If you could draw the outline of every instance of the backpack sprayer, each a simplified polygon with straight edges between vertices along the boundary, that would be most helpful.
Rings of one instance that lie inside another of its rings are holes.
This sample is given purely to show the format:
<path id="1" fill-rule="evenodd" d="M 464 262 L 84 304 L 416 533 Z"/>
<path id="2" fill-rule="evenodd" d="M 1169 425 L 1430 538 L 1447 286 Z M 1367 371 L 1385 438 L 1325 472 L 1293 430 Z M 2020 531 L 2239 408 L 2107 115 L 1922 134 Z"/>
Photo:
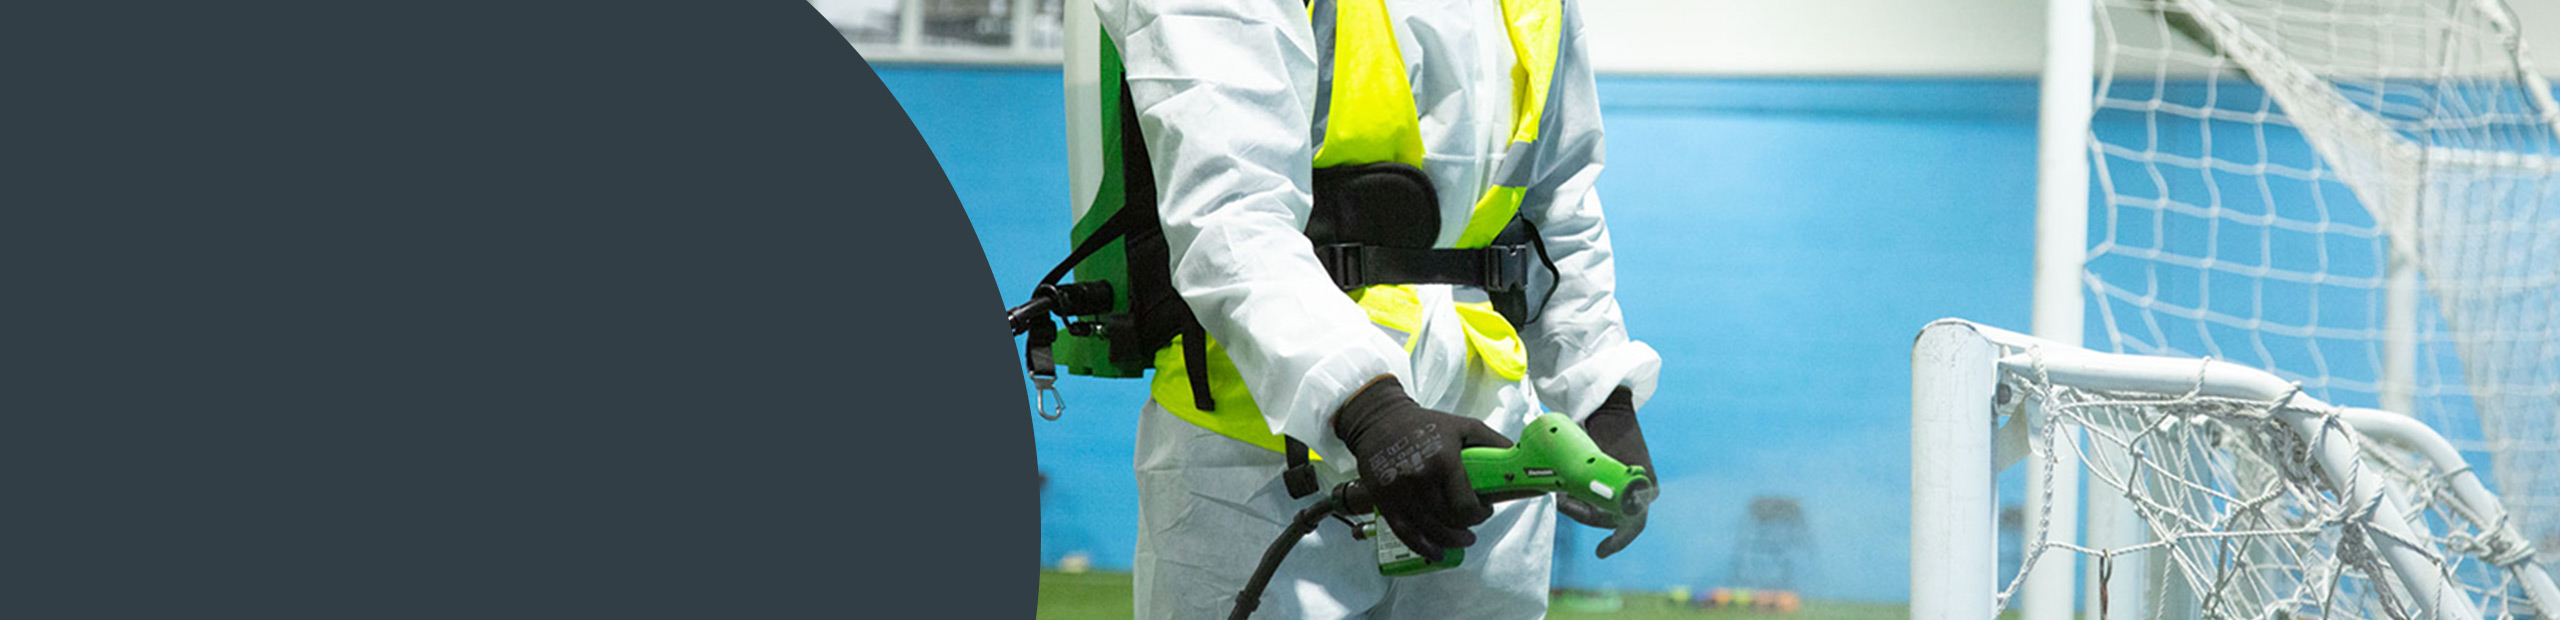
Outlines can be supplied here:
<path id="1" fill-rule="evenodd" d="M 1604 453 L 1581 428 L 1564 415 L 1549 412 L 1532 420 L 1514 446 L 1507 448 L 1465 448 L 1460 457 L 1473 490 L 1488 504 L 1557 493 L 1592 506 L 1624 527 L 1640 527 L 1645 511 L 1657 492 L 1643 467 L 1626 465 Z M 1376 516 L 1373 492 L 1359 480 L 1342 483 L 1298 514 L 1266 551 L 1238 598 L 1229 620 L 1245 620 L 1258 606 L 1260 597 L 1279 566 L 1298 541 L 1329 517 L 1344 521 L 1357 539 L 1375 539 L 1379 547 L 1379 571 L 1383 576 L 1410 576 L 1455 567 L 1464 561 L 1464 548 L 1445 549 L 1441 560 L 1433 561 L 1407 550 Z"/>

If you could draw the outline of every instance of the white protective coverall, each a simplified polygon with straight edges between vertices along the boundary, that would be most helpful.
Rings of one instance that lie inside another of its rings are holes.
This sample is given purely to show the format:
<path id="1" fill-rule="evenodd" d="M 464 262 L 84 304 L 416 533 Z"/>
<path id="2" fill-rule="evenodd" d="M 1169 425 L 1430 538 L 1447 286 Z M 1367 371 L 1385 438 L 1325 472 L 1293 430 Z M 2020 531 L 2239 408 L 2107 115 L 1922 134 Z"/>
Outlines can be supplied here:
<path id="1" fill-rule="evenodd" d="M 1660 357 L 1628 336 L 1615 298 L 1612 254 L 1594 184 L 1602 166 L 1603 133 L 1576 1 L 1563 0 L 1561 43 L 1542 135 L 1525 154 L 1536 163 L 1520 212 L 1538 227 L 1560 274 L 1539 319 L 1521 330 L 1529 361 L 1528 382 L 1503 379 L 1471 355 L 1454 302 L 1485 300 L 1481 290 L 1443 285 L 1419 286 L 1425 324 L 1412 336 L 1380 327 L 1327 276 L 1302 231 L 1311 209 L 1311 160 L 1321 135 L 1319 27 L 1330 31 L 1328 0 L 1317 0 L 1314 18 L 1303 0 L 1096 0 L 1100 21 L 1122 54 L 1128 86 L 1152 160 L 1175 287 L 1239 370 L 1272 431 L 1302 440 L 1322 459 L 1317 467 L 1325 489 L 1354 475 L 1352 456 L 1329 427 L 1331 415 L 1350 395 L 1380 375 L 1394 375 L 1422 407 L 1475 418 L 1512 437 L 1543 407 L 1581 419 L 1623 385 L 1640 408 L 1654 392 Z M 1282 481 L 1283 455 L 1191 425 L 1150 401 L 1140 423 L 1136 464 L 1141 500 L 1141 532 L 1135 560 L 1137 611 L 1140 618 L 1224 618 L 1263 550 L 1307 500 L 1290 499 Z M 1375 547 L 1331 520 L 1301 542 L 1273 579 L 1256 618 L 1538 618 L 1545 613 L 1555 521 L 1554 500 L 1543 497 L 1498 505 L 1459 568 L 1394 580 L 1377 574 Z M 1504 156 L 1512 124 L 1513 55 L 1497 0 L 1386 0 L 1419 111 L 1426 171 L 1435 186 L 1445 223 L 1464 223 Z M 1450 248 L 1461 226 L 1444 224 L 1437 244 Z"/>

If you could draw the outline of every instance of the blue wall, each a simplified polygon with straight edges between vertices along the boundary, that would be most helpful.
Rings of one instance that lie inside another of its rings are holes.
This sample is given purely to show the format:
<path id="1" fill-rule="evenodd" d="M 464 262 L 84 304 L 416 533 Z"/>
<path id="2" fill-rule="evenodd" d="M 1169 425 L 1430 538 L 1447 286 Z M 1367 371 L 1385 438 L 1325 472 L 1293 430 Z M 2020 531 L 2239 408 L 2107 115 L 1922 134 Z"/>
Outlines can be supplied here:
<path id="1" fill-rule="evenodd" d="M 2019 329 L 2027 322 L 2033 208 L 2035 85 L 2027 80 L 1830 80 L 1603 77 L 1600 86 L 1610 141 L 1602 190 L 1618 246 L 1622 301 L 1631 330 L 1665 354 L 1664 384 L 1643 416 L 1667 489 L 1643 542 L 1606 562 L 1588 557 L 1598 533 L 1569 527 L 1556 571 L 1563 586 L 1651 588 L 1721 584 L 1752 496 L 1793 495 L 1803 504 L 1815 545 L 1804 588 L 1816 597 L 1893 600 L 1907 597 L 1909 345 L 1918 328 L 1932 318 L 1959 316 Z M 960 194 L 1008 300 L 1018 300 L 1064 250 L 1068 223 L 1061 78 L 1055 70 L 885 67 L 878 71 L 927 139 Z M 1135 411 L 1145 396 L 1138 382 L 1070 378 L 1061 385 L 1070 406 L 1064 421 L 1032 421 L 1049 486 L 1043 497 L 1043 562 L 1081 549 L 1103 567 L 1127 567 L 1135 539 L 1135 491 L 1130 471 Z"/>

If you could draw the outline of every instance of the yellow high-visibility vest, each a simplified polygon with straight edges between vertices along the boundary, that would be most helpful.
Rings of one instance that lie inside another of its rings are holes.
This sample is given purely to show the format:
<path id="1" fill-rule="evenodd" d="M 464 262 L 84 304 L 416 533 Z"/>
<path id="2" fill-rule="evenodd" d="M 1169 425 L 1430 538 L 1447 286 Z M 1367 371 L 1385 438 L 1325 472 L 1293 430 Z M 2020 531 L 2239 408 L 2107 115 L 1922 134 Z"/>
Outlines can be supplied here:
<path id="1" fill-rule="evenodd" d="M 1315 168 L 1397 161 L 1420 169 L 1424 161 L 1418 114 L 1391 19 L 1383 0 L 1334 0 L 1332 67 L 1332 84 L 1323 140 L 1312 160 Z M 1518 213 L 1533 173 L 1526 152 L 1537 139 L 1561 40 L 1561 0 L 1500 0 L 1500 8 L 1515 62 L 1511 72 L 1513 130 L 1493 183 L 1479 198 L 1453 247 L 1486 248 Z M 1233 363 L 1214 340 L 1207 343 L 1208 387 L 1215 410 L 1196 408 L 1179 337 L 1156 352 L 1151 392 L 1158 404 L 1178 417 L 1212 431 L 1276 451 L 1283 450 L 1286 440 L 1270 430 Z M 1487 302 L 1457 303 L 1472 354 L 1498 375 L 1517 382 L 1526 376 L 1526 350 L 1514 327 Z M 1404 333 L 1407 350 L 1413 347 L 1424 317 L 1414 285 L 1374 285 L 1348 292 L 1377 325 Z"/>

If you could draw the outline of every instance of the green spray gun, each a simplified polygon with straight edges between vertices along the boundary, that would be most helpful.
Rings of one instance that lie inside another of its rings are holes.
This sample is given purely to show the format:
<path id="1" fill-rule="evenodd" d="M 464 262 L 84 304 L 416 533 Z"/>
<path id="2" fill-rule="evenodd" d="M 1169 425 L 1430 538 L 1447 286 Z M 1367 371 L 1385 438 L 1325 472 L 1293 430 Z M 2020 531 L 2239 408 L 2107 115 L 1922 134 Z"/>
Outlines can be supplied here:
<path id="1" fill-rule="evenodd" d="M 1547 413 L 1532 420 L 1511 448 L 1465 448 L 1460 457 L 1473 490 L 1489 504 L 1556 493 L 1598 509 L 1624 528 L 1640 526 L 1649 503 L 1656 495 L 1653 482 L 1643 467 L 1626 465 L 1604 453 L 1582 429 L 1563 414 Z M 1441 560 L 1435 562 L 1405 549 L 1383 522 L 1374 518 L 1375 504 L 1369 488 L 1356 480 L 1342 484 L 1299 513 L 1269 548 L 1239 596 L 1230 620 L 1243 620 L 1259 605 L 1259 598 L 1288 552 L 1326 517 L 1342 519 L 1353 527 L 1355 537 L 1378 540 L 1380 574 L 1391 576 L 1417 575 L 1458 566 L 1464 561 L 1463 548 L 1445 549 Z"/>

